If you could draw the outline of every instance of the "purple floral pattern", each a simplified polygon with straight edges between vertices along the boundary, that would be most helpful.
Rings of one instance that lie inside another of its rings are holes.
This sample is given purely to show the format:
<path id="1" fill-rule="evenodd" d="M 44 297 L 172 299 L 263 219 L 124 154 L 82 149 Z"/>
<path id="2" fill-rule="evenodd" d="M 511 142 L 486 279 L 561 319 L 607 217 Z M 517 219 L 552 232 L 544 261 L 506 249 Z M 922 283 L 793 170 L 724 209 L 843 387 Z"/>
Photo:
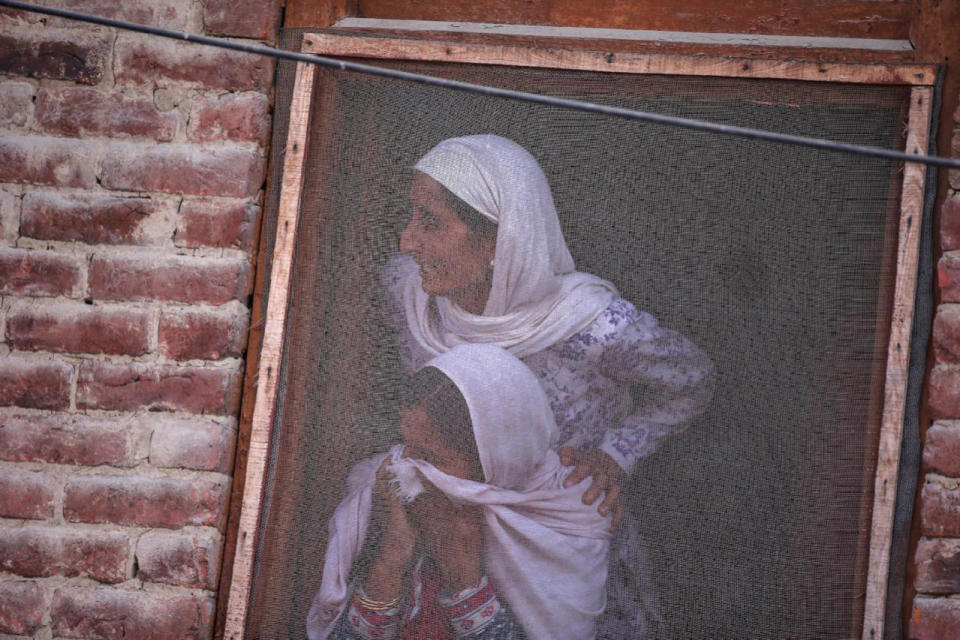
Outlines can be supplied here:
<path id="1" fill-rule="evenodd" d="M 537 376 L 551 403 L 559 429 L 558 446 L 572 446 L 584 451 L 600 448 L 611 456 L 626 470 L 630 471 L 638 460 L 653 453 L 665 439 L 679 433 L 704 410 L 712 397 L 714 376 L 712 363 L 707 355 L 681 334 L 661 327 L 653 316 L 638 310 L 628 301 L 618 297 L 587 327 L 569 338 L 523 360 Z M 415 371 L 430 359 L 430 354 L 417 343 L 406 324 L 400 300 L 399 280 L 384 279 L 389 294 L 392 321 L 400 343 L 403 362 L 408 371 Z"/>

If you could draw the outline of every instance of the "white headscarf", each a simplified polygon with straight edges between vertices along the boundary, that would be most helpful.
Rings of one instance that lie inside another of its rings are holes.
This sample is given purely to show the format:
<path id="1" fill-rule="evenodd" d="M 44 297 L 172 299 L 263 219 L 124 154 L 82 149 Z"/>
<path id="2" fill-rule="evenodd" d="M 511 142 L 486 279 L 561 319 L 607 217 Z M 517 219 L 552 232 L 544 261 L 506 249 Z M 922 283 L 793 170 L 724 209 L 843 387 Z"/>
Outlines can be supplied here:
<path id="1" fill-rule="evenodd" d="M 477 135 L 444 140 L 416 162 L 415 169 L 429 176 L 498 226 L 491 291 L 482 315 L 471 314 L 447 298 L 436 298 L 439 319 L 430 310 L 430 296 L 422 290 L 419 272 L 411 272 L 402 286 L 407 322 L 416 340 L 434 356 L 462 343 L 486 343 L 501 346 L 520 358 L 533 354 L 567 338 L 589 325 L 610 303 L 617 294 L 612 284 L 595 276 L 575 271 L 574 261 L 566 245 L 546 176 L 533 156 L 516 143 L 497 135 Z"/>
<path id="2" fill-rule="evenodd" d="M 489 345 L 462 345 L 428 362 L 445 373 L 458 386 L 469 408 L 485 482 L 475 482 L 447 475 L 424 461 L 402 458 L 402 446 L 358 464 L 351 472 L 346 495 L 331 519 L 322 582 L 308 615 L 307 629 L 310 640 L 322 640 L 329 634 L 346 605 L 349 594 L 348 575 L 366 537 L 377 470 L 386 457 L 392 457 L 395 466 L 410 465 L 420 470 L 429 482 L 454 500 L 482 507 L 484 522 L 484 561 L 487 574 L 498 596 L 508 606 L 530 640 L 589 640 L 595 636 L 595 619 L 604 609 L 611 520 L 598 515 L 595 505 L 583 505 L 582 496 L 590 479 L 566 490 L 561 484 L 571 469 L 562 467 L 551 445 L 556 436 L 556 425 L 546 397 L 533 373 L 521 362 L 503 350 Z"/>

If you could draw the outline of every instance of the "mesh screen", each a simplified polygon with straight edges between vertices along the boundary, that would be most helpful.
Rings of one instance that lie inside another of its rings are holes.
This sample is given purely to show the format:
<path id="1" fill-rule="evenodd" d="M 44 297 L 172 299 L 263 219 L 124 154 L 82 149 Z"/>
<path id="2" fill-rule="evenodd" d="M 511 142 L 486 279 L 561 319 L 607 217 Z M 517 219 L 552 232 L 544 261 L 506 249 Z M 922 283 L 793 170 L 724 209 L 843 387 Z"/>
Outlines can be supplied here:
<path id="1" fill-rule="evenodd" d="M 549 179 L 567 242 L 579 269 L 610 279 L 625 298 L 707 351 L 718 375 L 710 408 L 687 429 L 638 463 L 621 500 L 643 544 L 643 578 L 661 613 L 644 634 L 639 630 L 619 637 L 688 638 L 845 638 L 860 635 L 872 495 L 895 261 L 900 169 L 897 163 L 705 134 L 369 77 L 320 71 L 314 101 L 281 388 L 247 633 L 254 638 L 302 637 L 307 609 L 320 582 L 328 519 L 341 498 L 346 474 L 354 463 L 399 441 L 399 393 L 405 377 L 380 286 L 380 269 L 395 253 L 408 216 L 411 167 L 421 155 L 446 137 L 492 132 L 517 141 L 535 156 Z M 418 63 L 393 63 L 403 69 L 651 111 L 891 148 L 902 148 L 908 89 L 774 81 L 642 76 Z M 607 585 L 632 580 L 624 568 Z"/>

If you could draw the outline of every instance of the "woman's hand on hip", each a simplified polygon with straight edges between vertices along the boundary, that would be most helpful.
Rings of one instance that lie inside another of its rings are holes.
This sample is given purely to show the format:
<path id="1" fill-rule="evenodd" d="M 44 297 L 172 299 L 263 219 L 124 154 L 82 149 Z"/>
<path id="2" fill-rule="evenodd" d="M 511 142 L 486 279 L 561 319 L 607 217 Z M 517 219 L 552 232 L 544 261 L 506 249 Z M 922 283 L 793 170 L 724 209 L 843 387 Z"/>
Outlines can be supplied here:
<path id="1" fill-rule="evenodd" d="M 589 505 L 597 501 L 601 494 L 605 494 L 598 507 L 598 512 L 604 516 L 612 514 L 611 532 L 615 532 L 623 518 L 623 509 L 619 501 L 621 487 L 625 474 L 617 462 L 605 452 L 599 449 L 584 453 L 572 447 L 562 447 L 558 452 L 563 466 L 574 466 L 573 470 L 564 482 L 564 487 L 568 488 L 579 483 L 591 475 L 594 481 L 583 495 L 583 503 Z"/>

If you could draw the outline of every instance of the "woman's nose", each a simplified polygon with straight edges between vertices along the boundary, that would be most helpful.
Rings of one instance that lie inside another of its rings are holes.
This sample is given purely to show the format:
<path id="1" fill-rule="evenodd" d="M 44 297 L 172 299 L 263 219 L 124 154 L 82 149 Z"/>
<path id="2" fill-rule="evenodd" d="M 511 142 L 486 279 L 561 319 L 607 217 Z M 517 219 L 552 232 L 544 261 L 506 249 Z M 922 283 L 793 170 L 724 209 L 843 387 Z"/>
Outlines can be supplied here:
<path id="1" fill-rule="evenodd" d="M 411 254 L 419 247 L 419 237 L 413 221 L 410 221 L 404 229 L 400 236 L 399 248 L 402 253 Z"/>

